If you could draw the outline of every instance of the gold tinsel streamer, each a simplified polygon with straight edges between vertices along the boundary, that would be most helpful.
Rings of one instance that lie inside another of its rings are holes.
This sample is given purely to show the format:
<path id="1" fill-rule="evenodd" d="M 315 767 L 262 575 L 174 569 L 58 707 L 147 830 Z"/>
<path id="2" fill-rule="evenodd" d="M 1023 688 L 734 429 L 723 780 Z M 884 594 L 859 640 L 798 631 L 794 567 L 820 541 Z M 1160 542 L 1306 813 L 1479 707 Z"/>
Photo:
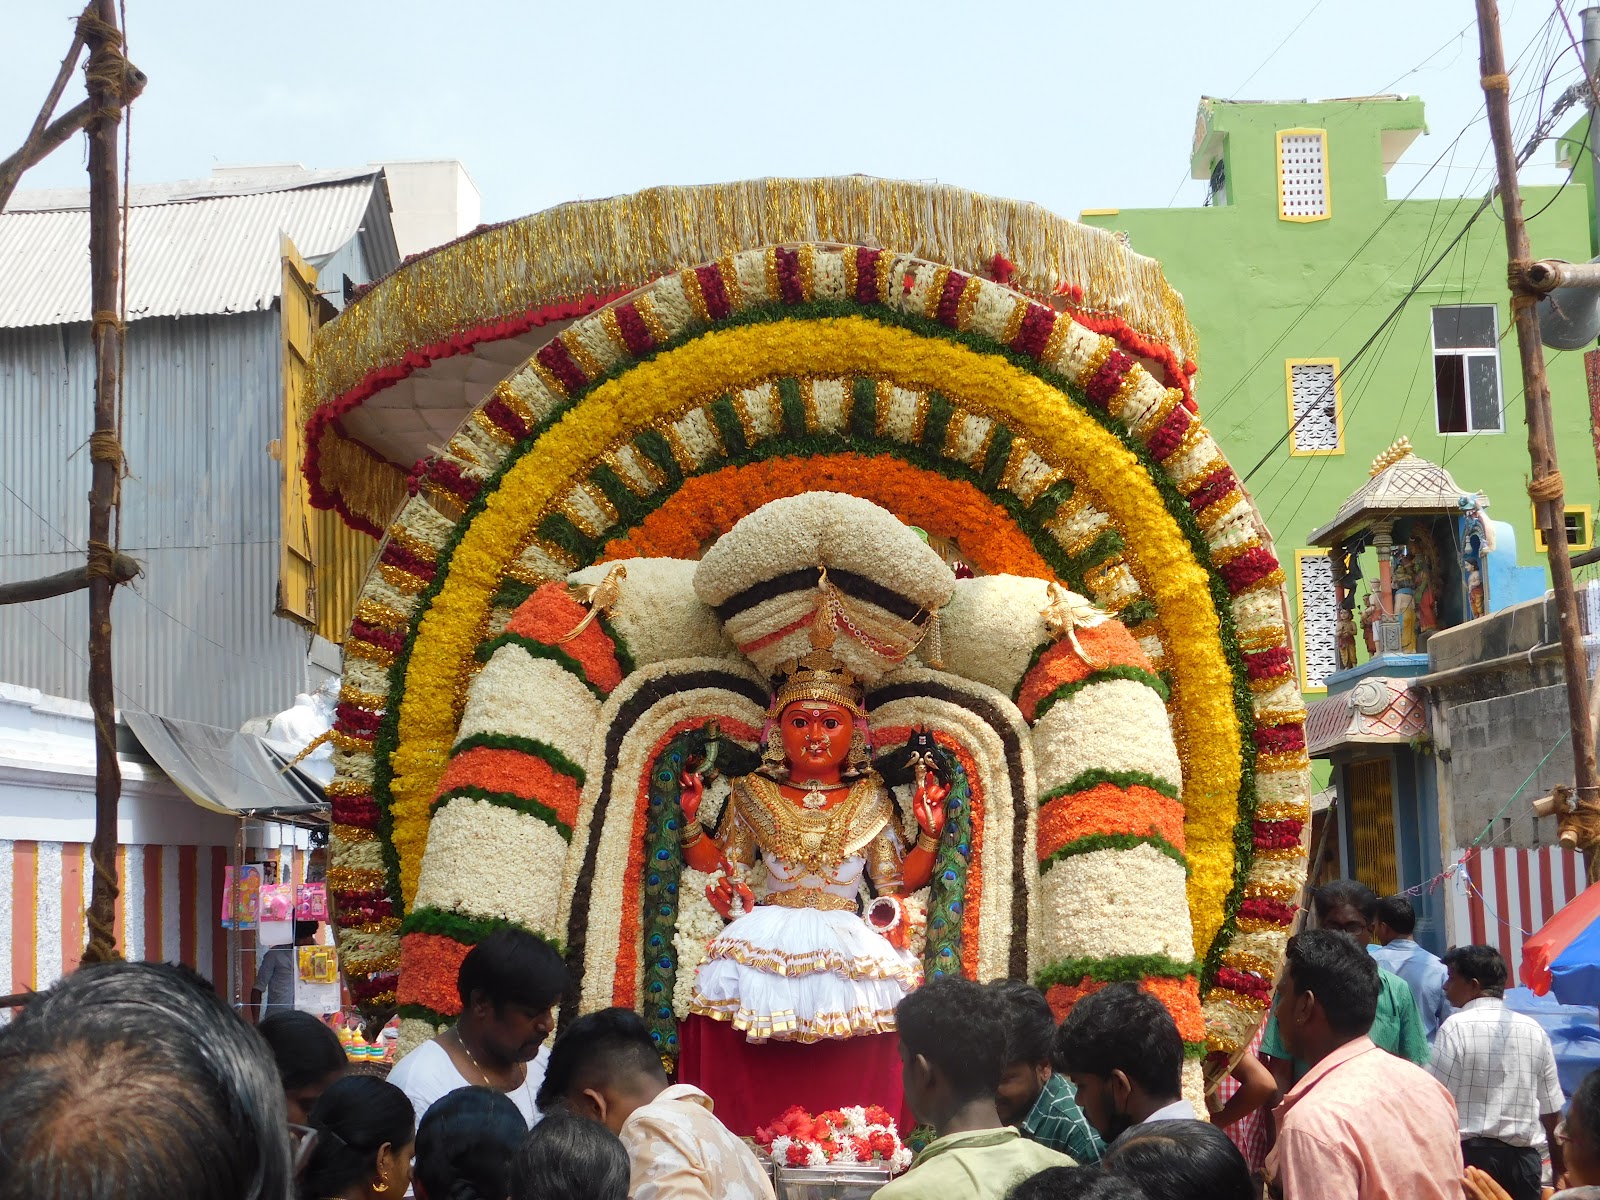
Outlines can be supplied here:
<path id="1" fill-rule="evenodd" d="M 985 276 L 997 252 L 1016 264 L 1010 285 L 1035 296 L 1049 295 L 1060 283 L 1081 286 L 1084 310 L 1119 317 L 1138 332 L 1171 347 L 1181 361 L 1197 358 L 1197 341 L 1181 302 L 1156 261 L 1136 254 L 1111 233 L 1069 220 L 1032 203 L 995 198 L 947 185 L 855 177 L 759 180 L 724 184 L 650 189 L 630 196 L 569 203 L 491 229 L 405 264 L 317 331 L 305 415 L 355 386 L 375 367 L 397 363 L 409 351 L 446 340 L 454 334 L 561 302 L 631 290 L 663 274 L 767 245 L 817 241 L 888 248 Z M 346 461 L 324 464 L 325 477 L 344 487 Z"/>
<path id="2" fill-rule="evenodd" d="M 386 526 L 407 497 L 406 471 L 381 459 L 330 427 L 322 433 L 317 446 L 318 473 L 326 486 L 336 490 L 346 507 L 379 528 Z"/>

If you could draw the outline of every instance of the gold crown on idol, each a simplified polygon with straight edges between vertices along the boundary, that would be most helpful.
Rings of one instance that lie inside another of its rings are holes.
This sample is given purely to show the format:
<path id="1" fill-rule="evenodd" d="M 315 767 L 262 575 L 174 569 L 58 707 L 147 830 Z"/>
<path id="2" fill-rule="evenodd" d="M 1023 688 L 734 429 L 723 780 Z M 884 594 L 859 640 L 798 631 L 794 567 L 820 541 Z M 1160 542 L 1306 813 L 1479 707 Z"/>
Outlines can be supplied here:
<path id="1" fill-rule="evenodd" d="M 840 705 L 861 719 L 866 717 L 861 686 L 854 676 L 846 670 L 825 649 L 816 649 L 798 660 L 794 669 L 778 688 L 773 698 L 771 712 L 776 715 L 793 702 L 804 700 L 820 701 Z"/>

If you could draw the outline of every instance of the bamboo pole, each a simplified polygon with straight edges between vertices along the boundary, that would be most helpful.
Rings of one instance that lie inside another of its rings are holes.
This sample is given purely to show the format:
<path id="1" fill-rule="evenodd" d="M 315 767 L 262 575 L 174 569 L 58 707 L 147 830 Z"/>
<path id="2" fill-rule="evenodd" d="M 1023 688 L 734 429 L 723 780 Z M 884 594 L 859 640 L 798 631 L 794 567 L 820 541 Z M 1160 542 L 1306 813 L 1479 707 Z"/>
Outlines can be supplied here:
<path id="1" fill-rule="evenodd" d="M 1522 371 L 1532 479 L 1528 487 L 1545 540 L 1558 620 L 1579 802 L 1600 802 L 1600 782 L 1596 771 L 1595 736 L 1588 709 L 1588 680 L 1565 524 L 1564 490 L 1553 437 L 1553 422 L 1536 306 L 1539 293 L 1531 280 L 1531 249 L 1523 215 L 1512 137 L 1508 79 L 1496 0 L 1476 0 L 1480 40 L 1480 73 L 1495 153 L 1508 253 L 1508 279 Z"/>
<path id="2" fill-rule="evenodd" d="M 117 387 L 122 331 L 118 310 L 120 254 L 118 147 L 127 73 L 115 0 L 93 0 L 80 19 L 80 30 L 90 50 L 86 73 L 92 113 L 88 127 L 89 152 L 92 327 L 96 359 L 94 425 L 89 447 L 92 467 L 87 568 L 89 576 L 88 691 L 95 727 L 95 827 L 91 851 L 93 875 L 85 964 L 116 958 L 114 911 L 119 888 L 116 872 L 118 811 L 121 781 L 116 745 L 111 612 L 115 586 L 115 551 L 111 541 L 112 514 L 118 498 L 123 457 L 117 431 Z"/>

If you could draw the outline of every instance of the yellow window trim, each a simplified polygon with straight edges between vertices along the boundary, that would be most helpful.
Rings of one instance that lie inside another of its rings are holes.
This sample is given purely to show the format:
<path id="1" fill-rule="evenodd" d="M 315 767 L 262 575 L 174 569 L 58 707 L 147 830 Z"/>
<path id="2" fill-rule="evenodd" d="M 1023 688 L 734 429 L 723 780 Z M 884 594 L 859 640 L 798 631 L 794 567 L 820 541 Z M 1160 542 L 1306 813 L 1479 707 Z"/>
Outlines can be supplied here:
<path id="1" fill-rule="evenodd" d="M 1326 129 L 1306 128 L 1291 128 L 1277 131 L 1275 141 L 1278 197 L 1279 201 L 1280 220 L 1295 223 L 1312 223 L 1330 219 L 1333 212 L 1327 133 Z M 1316 135 L 1320 137 L 1322 146 L 1324 201 L 1324 213 L 1316 215 L 1290 215 L 1285 212 L 1283 191 L 1284 139 L 1290 136 L 1305 136 Z"/>
<path id="2" fill-rule="evenodd" d="M 1304 575 L 1301 564 L 1307 558 L 1327 558 L 1330 552 L 1325 549 L 1295 549 L 1295 578 L 1297 637 L 1297 649 L 1300 689 L 1303 694 L 1326 694 L 1326 685 L 1309 685 L 1306 658 L 1307 634 L 1305 619 Z"/>
<path id="3" fill-rule="evenodd" d="M 1594 542 L 1593 505 L 1567 505 L 1564 510 L 1565 514 L 1581 514 L 1583 518 L 1585 537 L 1582 541 L 1569 544 L 1569 552 L 1578 552 L 1592 549 Z M 1537 509 L 1530 507 L 1533 517 L 1534 546 L 1536 553 L 1548 553 L 1548 545 L 1543 532 L 1538 523 Z"/>
<path id="4" fill-rule="evenodd" d="M 1296 457 L 1315 457 L 1345 454 L 1343 431 L 1341 359 L 1335 358 L 1319 358 L 1295 358 L 1285 360 L 1286 403 L 1288 424 L 1291 431 L 1289 439 L 1290 455 Z M 1327 365 L 1333 367 L 1334 383 L 1334 412 L 1336 424 L 1336 446 L 1331 449 L 1301 449 L 1297 447 L 1294 431 L 1296 417 L 1294 406 L 1294 367 L 1312 365 Z"/>

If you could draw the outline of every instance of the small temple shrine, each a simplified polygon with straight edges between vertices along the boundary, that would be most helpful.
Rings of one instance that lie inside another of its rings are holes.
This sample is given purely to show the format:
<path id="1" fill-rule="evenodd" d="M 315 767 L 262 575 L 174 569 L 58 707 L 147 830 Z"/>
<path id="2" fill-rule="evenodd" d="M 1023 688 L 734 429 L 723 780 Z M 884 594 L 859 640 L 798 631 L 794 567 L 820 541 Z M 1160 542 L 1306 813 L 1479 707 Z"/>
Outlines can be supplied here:
<path id="1" fill-rule="evenodd" d="M 1312 837 L 1312 876 L 1355 876 L 1385 896 L 1438 876 L 1447 853 L 1440 836 L 1438 761 L 1433 751 L 1426 679 L 1432 669 L 1428 642 L 1440 632 L 1544 595 L 1545 573 L 1541 568 L 1518 566 L 1514 530 L 1488 517 L 1489 498 L 1459 486 L 1445 467 L 1418 457 L 1404 437 L 1374 459 L 1368 478 L 1347 498 L 1330 520 L 1308 536 L 1309 545 L 1327 550 L 1321 595 L 1303 587 L 1306 682 L 1326 687 L 1326 697 L 1309 704 L 1307 739 L 1310 756 L 1331 763 L 1332 808 L 1318 813 Z M 1444 947 L 1443 897 L 1426 892 L 1413 898 L 1419 916 L 1418 939 L 1438 950 Z M 1302 570 L 1303 585 L 1315 581 Z"/>

